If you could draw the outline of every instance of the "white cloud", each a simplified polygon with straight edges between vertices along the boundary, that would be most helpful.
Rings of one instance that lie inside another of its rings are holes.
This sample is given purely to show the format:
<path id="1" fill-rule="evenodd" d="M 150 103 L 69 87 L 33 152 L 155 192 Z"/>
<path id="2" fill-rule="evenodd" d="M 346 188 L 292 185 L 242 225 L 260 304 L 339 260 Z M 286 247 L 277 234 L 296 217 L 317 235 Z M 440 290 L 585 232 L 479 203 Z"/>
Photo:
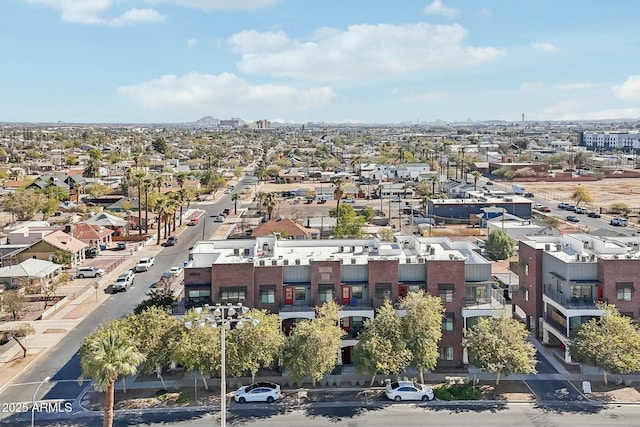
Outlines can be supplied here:
<path id="1" fill-rule="evenodd" d="M 152 4 L 165 3 L 173 4 L 180 6 L 200 9 L 209 11 L 210 10 L 235 11 L 240 10 L 249 10 L 269 6 L 277 3 L 281 0 L 146 0 L 147 2 Z"/>
<path id="2" fill-rule="evenodd" d="M 442 15 L 450 19 L 454 17 L 458 13 L 457 9 L 446 7 L 441 0 L 435 0 L 424 8 L 424 13 L 430 15 Z"/>
<path id="3" fill-rule="evenodd" d="M 301 90 L 289 86 L 267 85 L 251 85 L 243 79 L 230 73 L 216 75 L 202 74 L 193 72 L 182 76 L 167 75 L 146 82 L 117 88 L 120 94 L 134 99 L 138 103 L 151 109 L 177 109 L 205 113 L 205 112 L 230 115 L 251 111 L 298 111 L 328 104 L 335 98 L 336 94 L 330 87 L 319 87 Z"/>
<path id="4" fill-rule="evenodd" d="M 432 25 L 423 23 L 401 25 L 375 24 L 352 25 L 345 30 L 333 28 L 320 28 L 309 41 L 297 41 L 290 39 L 283 31 L 259 33 L 255 31 L 247 31 L 235 34 L 228 41 L 234 51 L 243 56 L 237 65 L 243 73 L 323 80 L 353 79 L 461 66 L 466 67 L 490 62 L 505 54 L 504 50 L 493 47 L 474 47 L 463 44 L 468 32 L 461 25 Z"/>
<path id="5" fill-rule="evenodd" d="M 114 18 L 109 18 L 106 16 L 114 4 L 115 0 L 23 0 L 29 3 L 49 7 L 59 12 L 63 21 L 67 22 L 96 25 L 115 26 L 129 25 L 141 22 L 163 22 L 166 18 L 153 9 L 141 9 L 133 8 Z"/>
<path id="6" fill-rule="evenodd" d="M 533 92 L 538 91 L 544 88 L 545 87 L 543 82 L 524 82 L 520 84 L 520 90 L 524 92 Z"/>
<path id="7" fill-rule="evenodd" d="M 559 50 L 556 46 L 551 43 L 543 43 L 531 42 L 530 45 L 534 50 L 544 52 L 555 52 Z"/>
<path id="8" fill-rule="evenodd" d="M 196 38 L 191 38 L 187 40 L 187 46 L 190 50 L 191 49 L 197 45 L 198 41 Z"/>
<path id="9" fill-rule="evenodd" d="M 626 81 L 620 85 L 614 85 L 611 90 L 615 98 L 619 100 L 628 101 L 640 101 L 640 75 L 633 75 L 628 77 Z"/>
<path id="10" fill-rule="evenodd" d="M 590 83 L 581 83 L 579 82 L 577 83 L 559 84 L 554 86 L 554 89 L 565 91 L 580 90 L 586 89 L 594 87 L 594 84 Z"/>

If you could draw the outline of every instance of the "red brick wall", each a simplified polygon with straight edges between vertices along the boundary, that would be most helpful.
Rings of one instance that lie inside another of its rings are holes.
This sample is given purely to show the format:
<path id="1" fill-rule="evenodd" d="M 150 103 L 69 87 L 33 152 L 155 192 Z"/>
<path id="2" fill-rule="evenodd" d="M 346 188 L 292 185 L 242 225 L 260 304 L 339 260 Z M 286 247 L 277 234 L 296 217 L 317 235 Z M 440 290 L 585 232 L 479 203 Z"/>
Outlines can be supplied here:
<path id="1" fill-rule="evenodd" d="M 369 294 L 370 301 L 373 301 L 374 307 L 380 307 L 384 301 L 375 298 L 375 283 L 391 283 L 392 289 L 392 300 L 394 301 L 398 299 L 398 260 L 380 260 L 370 259 L 368 262 L 368 272 Z"/>
<path id="2" fill-rule="evenodd" d="M 319 306 L 319 284 L 333 284 L 334 288 L 334 297 L 340 302 L 341 289 L 340 288 L 341 279 L 340 268 L 341 265 L 339 260 L 333 260 L 329 261 L 310 261 L 310 276 L 312 305 Z"/>
<path id="3" fill-rule="evenodd" d="M 639 310 L 640 306 L 640 274 L 640 260 L 634 259 L 630 260 L 624 259 L 615 260 L 611 259 L 606 260 L 598 259 L 598 278 L 603 284 L 603 297 L 610 304 L 615 304 L 620 312 L 632 312 L 635 319 L 640 318 L 640 314 Z M 617 297 L 616 282 L 632 282 L 636 291 L 632 295 L 631 301 L 618 301 Z"/>
<path id="4" fill-rule="evenodd" d="M 212 265 L 212 299 L 214 303 L 220 302 L 220 289 L 226 287 L 246 287 L 246 292 L 247 298 L 246 305 L 250 307 L 255 307 L 255 300 L 250 300 L 255 293 L 254 284 L 254 263 L 234 263 L 232 264 L 216 264 Z"/>
<path id="5" fill-rule="evenodd" d="M 254 269 L 255 284 L 253 297 L 255 302 L 255 307 L 268 310 L 275 313 L 278 313 L 280 305 L 283 299 L 283 266 L 267 266 L 263 267 L 261 266 Z M 260 285 L 276 285 L 276 298 L 274 304 L 262 304 L 260 298 Z"/>
<path id="6" fill-rule="evenodd" d="M 519 261 L 516 273 L 519 278 L 519 290 L 513 294 L 512 303 L 523 309 L 531 320 L 527 319 L 524 320 L 530 322 L 526 325 L 530 330 L 533 336 L 541 337 L 541 331 L 538 331 L 538 320 L 542 315 L 543 304 L 542 301 L 543 288 L 542 277 L 542 262 L 543 250 L 534 248 L 521 242 L 519 245 Z M 528 289 L 528 301 L 525 299 L 526 295 L 524 289 Z M 528 275 L 527 268 L 524 266 L 528 266 Z"/>
<path id="7" fill-rule="evenodd" d="M 443 331 L 442 339 L 439 344 L 440 347 L 453 347 L 454 357 L 453 363 L 462 363 L 463 357 L 462 344 L 464 320 L 462 316 L 462 307 L 464 306 L 465 290 L 465 266 L 463 260 L 426 260 L 427 278 L 427 292 L 432 295 L 439 296 L 438 284 L 453 284 L 455 288 L 452 302 L 448 303 L 443 303 L 446 312 L 451 312 L 455 313 L 454 329 L 451 331 Z M 444 366 L 449 363 L 443 361 Z"/>

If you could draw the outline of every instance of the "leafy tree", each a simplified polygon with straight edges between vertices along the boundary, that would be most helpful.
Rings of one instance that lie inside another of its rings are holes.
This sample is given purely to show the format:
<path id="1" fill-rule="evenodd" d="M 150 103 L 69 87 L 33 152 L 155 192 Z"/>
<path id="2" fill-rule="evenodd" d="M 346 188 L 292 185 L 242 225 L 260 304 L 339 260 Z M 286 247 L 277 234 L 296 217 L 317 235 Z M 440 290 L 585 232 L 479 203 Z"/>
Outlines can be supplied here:
<path id="1" fill-rule="evenodd" d="M 139 366 L 144 360 L 144 356 L 137 348 L 132 338 L 128 336 L 121 323 L 116 321 L 93 332 L 83 340 L 79 350 L 82 373 L 82 377 L 93 378 L 96 389 L 106 392 L 103 410 L 104 412 L 103 427 L 113 427 L 113 412 L 115 383 L 118 377 L 136 374 Z"/>
<path id="2" fill-rule="evenodd" d="M 18 220 L 21 221 L 31 220 L 40 210 L 41 206 L 47 202 L 46 196 L 40 192 L 34 189 L 25 189 L 25 190 L 13 192 L 8 195 L 5 204 L 5 210 L 15 215 Z"/>
<path id="3" fill-rule="evenodd" d="M 491 232 L 488 237 L 486 243 L 486 250 L 495 260 L 503 260 L 509 258 L 515 254 L 515 240 L 508 235 L 506 231 L 499 229 Z"/>
<path id="4" fill-rule="evenodd" d="M 176 300 L 173 289 L 163 287 L 159 288 L 155 288 L 146 293 L 147 298 L 138 304 L 133 310 L 134 314 L 140 314 L 145 311 L 152 308 L 159 308 L 167 311 Z"/>
<path id="5" fill-rule="evenodd" d="M 3 309 L 7 312 L 11 314 L 13 321 L 18 320 L 20 313 L 26 306 L 26 301 L 25 296 L 16 290 L 12 291 L 5 291 L 3 295 Z"/>
<path id="6" fill-rule="evenodd" d="M 316 318 L 312 320 L 303 320 L 299 322 L 285 341 L 283 352 L 283 364 L 293 378 L 300 379 L 311 377 L 313 384 L 324 376 L 332 372 L 337 363 L 337 356 L 340 349 L 341 339 L 344 332 L 338 325 L 338 306 L 335 302 L 331 301 L 316 309 Z"/>
<path id="7" fill-rule="evenodd" d="M 262 367 L 271 367 L 282 353 L 285 339 L 280 328 L 280 320 L 278 314 L 270 314 L 264 310 L 250 310 L 247 315 L 258 323 L 247 322 L 244 327 L 234 329 L 226 336 L 227 342 L 227 373 L 232 376 L 241 376 L 247 373 L 251 373 L 253 382 L 258 371 Z"/>
<path id="8" fill-rule="evenodd" d="M 45 199 L 45 202 L 41 206 L 39 210 L 42 214 L 44 220 L 52 215 L 60 206 L 60 201 L 54 197 L 50 196 Z"/>
<path id="9" fill-rule="evenodd" d="M 390 228 L 384 228 L 379 230 L 379 236 L 382 241 L 391 242 L 394 240 L 394 231 Z"/>
<path id="10" fill-rule="evenodd" d="M 145 355 L 145 360 L 142 366 L 142 370 L 147 373 L 156 373 L 163 384 L 164 389 L 167 389 L 162 376 L 162 369 L 167 366 L 172 362 L 172 356 L 169 344 L 176 336 L 178 330 L 184 327 L 180 320 L 169 313 L 164 307 L 152 306 L 133 314 L 127 317 L 128 329 L 133 341 L 137 343 L 140 350 Z"/>
<path id="11" fill-rule="evenodd" d="M 360 217 L 361 215 L 365 220 L 367 222 L 371 221 L 375 216 L 376 214 L 375 210 L 370 206 L 367 205 L 362 209 Z"/>
<path id="12" fill-rule="evenodd" d="M 419 371 L 420 381 L 424 382 L 423 370 L 433 370 L 436 366 L 439 356 L 438 343 L 442 336 L 442 318 L 444 311 L 441 299 L 420 291 L 410 293 L 400 301 L 400 309 L 405 310 L 406 314 L 402 319 L 405 341 L 413 356 L 411 364 Z"/>
<path id="13" fill-rule="evenodd" d="M 153 140 L 152 144 L 152 148 L 159 153 L 163 154 L 167 154 L 166 153 L 168 149 L 168 143 L 163 139 L 165 138 L 157 137 Z"/>
<path id="14" fill-rule="evenodd" d="M 276 179 L 279 175 L 281 171 L 280 167 L 276 165 L 271 165 L 266 168 L 266 174 L 269 178 L 274 179 Z"/>
<path id="15" fill-rule="evenodd" d="M 432 182 L 428 180 L 423 180 L 419 182 L 418 182 L 414 188 L 414 192 L 421 197 L 425 197 L 428 196 L 432 194 Z"/>
<path id="16" fill-rule="evenodd" d="M 609 207 L 611 211 L 624 216 L 628 216 L 631 212 L 630 208 L 626 203 L 622 202 L 615 202 L 617 203 L 612 203 Z"/>
<path id="17" fill-rule="evenodd" d="M 578 185 L 570 197 L 570 199 L 574 201 L 577 207 L 581 202 L 590 203 L 595 201 L 593 194 L 589 188 L 584 186 Z"/>
<path id="18" fill-rule="evenodd" d="M 579 360 L 587 361 L 602 369 L 604 377 L 604 385 L 608 383 L 607 372 L 617 372 L 623 374 L 640 371 L 640 332 L 637 326 L 630 317 L 621 315 L 616 306 L 603 303 L 597 307 L 603 311 L 602 317 L 592 319 L 582 324 L 571 341 L 570 348 L 571 353 Z"/>
<path id="19" fill-rule="evenodd" d="M 505 179 L 513 179 L 516 175 L 514 170 L 511 167 L 507 166 L 503 166 L 493 171 L 494 175 L 503 177 Z"/>
<path id="20" fill-rule="evenodd" d="M 337 238 L 361 238 L 363 233 L 362 230 L 366 223 L 365 217 L 356 215 L 354 208 L 350 205 L 343 204 L 338 208 L 331 208 L 329 212 L 331 217 L 337 217 L 336 225 L 333 231 L 334 236 Z"/>
<path id="21" fill-rule="evenodd" d="M 91 183 L 86 186 L 85 191 L 86 193 L 91 195 L 93 199 L 101 197 L 105 195 L 111 194 L 115 191 L 113 189 L 106 185 L 98 183 Z"/>
<path id="22" fill-rule="evenodd" d="M 499 318 L 482 318 L 472 327 L 468 329 L 463 344 L 467 349 L 469 354 L 469 360 L 482 371 L 496 374 L 496 384 L 499 384 L 500 376 L 516 373 L 524 374 L 536 373 L 535 347 L 527 339 L 529 334 L 524 325 L 513 318 L 501 317 Z"/>
<path id="23" fill-rule="evenodd" d="M 63 266 L 67 266 L 71 264 L 72 260 L 72 254 L 69 252 L 64 250 L 58 249 L 55 251 L 54 258 L 54 262 Z"/>
<path id="24" fill-rule="evenodd" d="M 376 374 L 397 375 L 408 366 L 412 359 L 412 354 L 404 339 L 402 319 L 398 317 L 390 301 L 386 300 L 382 306 L 377 310 L 375 317 L 365 321 L 364 328 L 359 336 L 359 340 L 354 349 L 354 363 L 357 371 L 367 375 L 372 375 L 371 386 L 375 382 Z"/>
<path id="25" fill-rule="evenodd" d="M 178 330 L 176 336 L 169 344 L 169 350 L 172 356 L 172 360 L 183 366 L 190 372 L 199 372 L 202 378 L 204 386 L 208 391 L 208 385 L 205 378 L 219 375 L 221 365 L 220 340 L 220 328 L 214 328 L 204 323 L 199 322 L 201 316 L 194 310 L 189 310 L 182 319 L 185 323 L 190 322 L 193 326 L 190 328 L 183 327 Z M 204 327 L 198 327 L 201 323 Z"/>

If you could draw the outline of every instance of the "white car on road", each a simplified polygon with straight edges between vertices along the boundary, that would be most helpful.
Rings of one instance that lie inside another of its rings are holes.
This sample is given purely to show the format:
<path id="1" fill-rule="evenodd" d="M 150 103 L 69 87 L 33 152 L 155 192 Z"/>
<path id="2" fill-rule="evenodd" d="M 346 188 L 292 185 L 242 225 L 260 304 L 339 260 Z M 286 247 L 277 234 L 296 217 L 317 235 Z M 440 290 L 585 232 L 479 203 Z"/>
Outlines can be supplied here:
<path id="1" fill-rule="evenodd" d="M 138 272 L 142 272 L 147 271 L 153 266 L 155 261 L 153 257 L 146 257 L 140 259 L 135 267 L 135 271 Z"/>
<path id="2" fill-rule="evenodd" d="M 387 384 L 385 393 L 388 399 L 396 401 L 411 400 L 420 400 L 424 401 L 431 400 L 434 398 L 433 390 L 428 386 L 411 381 L 394 381 Z"/>
<path id="3" fill-rule="evenodd" d="M 168 277 L 176 277 L 180 276 L 183 272 L 183 268 L 181 267 L 171 267 L 170 270 L 169 270 L 163 274 L 163 276 Z"/>
<path id="4" fill-rule="evenodd" d="M 271 403 L 277 400 L 281 397 L 281 393 L 280 386 L 274 383 L 266 382 L 258 382 L 250 385 L 241 387 L 235 392 L 234 397 L 235 401 L 240 403 L 249 402 L 266 402 Z"/>

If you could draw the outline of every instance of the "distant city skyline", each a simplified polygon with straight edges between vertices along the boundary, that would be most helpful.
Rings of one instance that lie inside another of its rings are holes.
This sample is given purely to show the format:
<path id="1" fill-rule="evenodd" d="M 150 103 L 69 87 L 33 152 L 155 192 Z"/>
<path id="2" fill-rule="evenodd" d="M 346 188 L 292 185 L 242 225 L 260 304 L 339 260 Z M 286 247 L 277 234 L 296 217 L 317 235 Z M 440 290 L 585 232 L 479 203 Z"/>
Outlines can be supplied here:
<path id="1" fill-rule="evenodd" d="M 562 1 L 540 0 L 500 2 L 493 0 L 366 1 L 217 0 L 6 0 L 0 5 L 3 33 L 0 42 L 2 49 L 0 122 L 135 123 L 168 123 L 193 122 L 204 116 L 226 119 L 237 117 L 249 122 L 265 119 L 273 122 L 384 123 L 451 121 L 539 121 L 640 119 L 640 60 L 637 56 L 637 17 L 640 11 L 639 2 Z"/>

